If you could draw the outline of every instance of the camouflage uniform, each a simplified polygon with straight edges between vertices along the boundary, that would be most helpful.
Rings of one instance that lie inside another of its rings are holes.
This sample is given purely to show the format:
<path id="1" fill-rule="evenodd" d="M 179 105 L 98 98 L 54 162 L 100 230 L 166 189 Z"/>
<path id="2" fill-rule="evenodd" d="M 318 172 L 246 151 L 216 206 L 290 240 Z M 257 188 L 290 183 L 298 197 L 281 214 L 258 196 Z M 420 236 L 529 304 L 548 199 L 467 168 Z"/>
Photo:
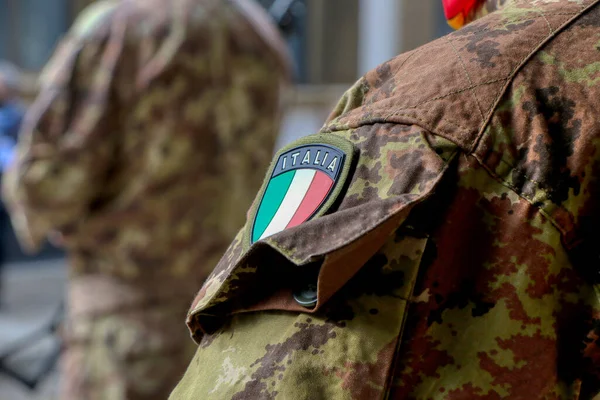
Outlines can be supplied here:
<path id="1" fill-rule="evenodd" d="M 64 362 L 65 399 L 166 399 L 194 353 L 188 333 L 181 322 L 196 291 L 240 227 L 270 159 L 277 132 L 281 88 L 289 73 L 284 43 L 259 6 L 247 0 L 128 0 L 94 4 L 80 17 L 42 75 L 41 92 L 27 115 L 21 136 L 18 159 L 4 186 L 15 226 L 23 242 L 35 250 L 46 236 L 58 237 L 68 251 L 70 262 L 69 324 L 66 330 L 67 350 Z"/>
<path id="2" fill-rule="evenodd" d="M 357 162 L 336 202 L 326 214 L 245 247 L 240 233 L 198 294 L 188 317 L 188 325 L 199 346 L 195 358 L 170 399 L 592 399 L 600 393 L 600 316 L 598 250 L 600 211 L 600 0 L 515 0 L 463 29 L 385 63 L 359 80 L 344 96 L 321 131 L 321 138 L 344 138 L 355 145 Z M 299 306 L 290 294 L 296 282 L 311 273 L 318 273 L 317 304 L 312 310 Z"/>

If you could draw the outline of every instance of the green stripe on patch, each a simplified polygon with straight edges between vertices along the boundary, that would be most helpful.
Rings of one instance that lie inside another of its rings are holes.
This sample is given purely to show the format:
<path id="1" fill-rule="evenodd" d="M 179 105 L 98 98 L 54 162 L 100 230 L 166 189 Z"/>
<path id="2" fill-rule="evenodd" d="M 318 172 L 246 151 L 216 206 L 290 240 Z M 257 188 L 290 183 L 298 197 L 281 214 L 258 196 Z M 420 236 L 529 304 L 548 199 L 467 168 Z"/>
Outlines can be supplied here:
<path id="1" fill-rule="evenodd" d="M 270 180 L 268 187 L 267 187 L 258 211 L 255 222 L 252 238 L 253 243 L 259 239 L 275 215 L 285 196 L 295 175 L 296 171 L 294 170 L 278 176 Z"/>
<path id="2" fill-rule="evenodd" d="M 341 136 L 349 136 L 350 131 L 341 131 L 334 134 L 326 133 L 306 136 L 286 146 L 278 151 L 273 160 L 252 208 L 249 212 L 244 237 L 244 251 L 248 250 L 254 243 L 277 234 L 283 230 L 295 228 L 303 223 L 320 217 L 329 212 L 344 189 L 356 156 L 358 153 L 351 141 Z M 326 194 L 319 192 L 320 199 L 309 198 L 317 207 L 290 226 L 290 222 L 294 219 L 294 215 L 289 214 L 300 206 L 307 196 L 315 193 L 302 191 L 303 186 L 295 187 L 297 181 L 299 186 L 303 181 L 297 179 L 296 171 L 306 170 L 320 172 L 328 176 L 333 182 Z"/>

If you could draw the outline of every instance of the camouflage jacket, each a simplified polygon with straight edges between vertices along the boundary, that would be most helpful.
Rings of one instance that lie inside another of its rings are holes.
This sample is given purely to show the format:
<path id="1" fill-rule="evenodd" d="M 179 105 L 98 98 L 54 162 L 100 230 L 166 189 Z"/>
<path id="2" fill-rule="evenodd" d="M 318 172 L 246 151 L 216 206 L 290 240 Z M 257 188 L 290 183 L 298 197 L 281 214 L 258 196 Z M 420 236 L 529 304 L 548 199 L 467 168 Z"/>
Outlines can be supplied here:
<path id="1" fill-rule="evenodd" d="M 97 3 L 87 9 L 74 25 L 41 76 L 41 92 L 27 114 L 18 149 L 18 159 L 3 186 L 17 232 L 25 245 L 34 249 L 51 233 L 58 231 L 72 259 L 74 277 L 98 274 L 140 285 L 153 296 L 176 296 L 189 304 L 202 278 L 206 277 L 239 228 L 271 158 L 278 127 L 281 85 L 289 75 L 284 43 L 264 12 L 247 0 L 128 0 Z"/>
<path id="2" fill-rule="evenodd" d="M 598 246 L 600 211 L 600 45 L 600 1 L 516 0 L 463 29 L 385 63 L 364 76 L 345 95 L 318 136 L 305 140 L 315 142 L 347 141 L 356 153 L 345 184 L 325 214 L 248 245 L 247 233 L 240 233 L 199 293 L 189 313 L 188 324 L 199 350 L 170 399 L 590 399 L 600 393 L 600 302 L 598 296 Z M 292 296 L 298 281 L 316 282 L 316 306 L 304 309 Z"/>

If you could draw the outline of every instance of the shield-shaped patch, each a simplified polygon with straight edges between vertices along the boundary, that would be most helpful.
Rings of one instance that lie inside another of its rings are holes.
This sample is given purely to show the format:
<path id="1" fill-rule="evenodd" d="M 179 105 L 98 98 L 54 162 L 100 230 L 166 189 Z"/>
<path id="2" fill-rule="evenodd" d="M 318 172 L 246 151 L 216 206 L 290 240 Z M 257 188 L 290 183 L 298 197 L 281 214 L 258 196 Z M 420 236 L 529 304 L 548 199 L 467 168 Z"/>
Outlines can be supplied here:
<path id="1" fill-rule="evenodd" d="M 260 201 L 255 203 L 248 226 L 247 243 L 251 244 L 257 241 L 298 225 L 323 214 L 330 208 L 342 189 L 352 163 L 354 148 L 351 142 L 337 136 L 320 134 L 305 137 L 284 148 L 277 153 L 259 195 Z"/>

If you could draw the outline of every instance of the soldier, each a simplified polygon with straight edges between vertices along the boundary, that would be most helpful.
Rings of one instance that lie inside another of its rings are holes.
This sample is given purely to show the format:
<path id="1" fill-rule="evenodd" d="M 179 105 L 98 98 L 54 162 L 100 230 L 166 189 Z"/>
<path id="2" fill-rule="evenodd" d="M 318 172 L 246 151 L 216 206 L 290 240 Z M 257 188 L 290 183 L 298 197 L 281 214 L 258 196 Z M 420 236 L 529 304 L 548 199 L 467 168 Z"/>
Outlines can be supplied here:
<path id="1" fill-rule="evenodd" d="M 381 65 L 361 78 L 344 96 L 320 132 L 284 149 L 276 155 L 246 224 L 197 295 L 187 321 L 199 350 L 170 399 L 590 399 L 600 394 L 600 302 L 597 294 L 600 208 L 600 69 L 599 65 L 600 7 L 599 0 L 514 0 L 460 30 Z"/>
<path id="2" fill-rule="evenodd" d="M 195 292 L 241 224 L 271 156 L 277 132 L 281 88 L 288 76 L 288 61 L 284 44 L 262 8 L 249 0 L 126 0 L 98 3 L 83 12 L 41 76 L 41 92 L 26 117 L 19 144 L 16 166 L 9 171 L 4 189 L 19 237 L 31 249 L 37 249 L 46 236 L 62 243 L 69 253 L 70 271 L 66 353 L 63 366 L 65 400 L 166 399 L 193 355 L 187 330 L 181 324 Z"/>

